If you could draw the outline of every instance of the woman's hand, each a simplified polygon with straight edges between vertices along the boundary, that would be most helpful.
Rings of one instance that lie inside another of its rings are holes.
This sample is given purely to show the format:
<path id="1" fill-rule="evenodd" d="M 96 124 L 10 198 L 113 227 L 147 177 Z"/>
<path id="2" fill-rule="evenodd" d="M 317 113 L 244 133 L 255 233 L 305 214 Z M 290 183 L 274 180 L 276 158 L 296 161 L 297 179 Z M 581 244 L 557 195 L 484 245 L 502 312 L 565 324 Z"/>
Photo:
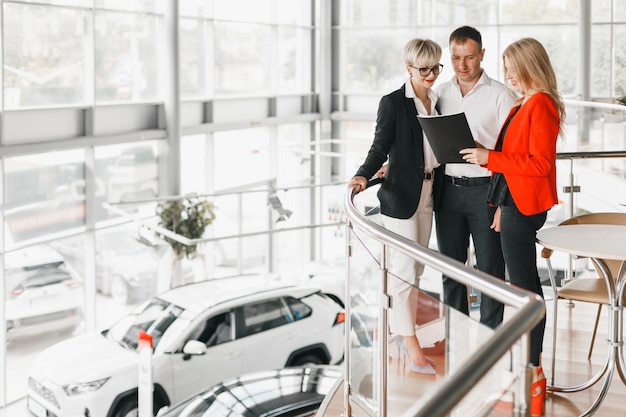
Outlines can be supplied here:
<path id="1" fill-rule="evenodd" d="M 491 226 L 489 227 L 492 229 L 497 232 L 500 232 L 500 225 L 501 211 L 500 207 L 497 207 L 496 212 L 495 210 L 493 221 Z"/>
<path id="2" fill-rule="evenodd" d="M 466 148 L 459 151 L 459 153 L 463 155 L 463 159 L 467 162 L 478 165 L 486 165 L 488 161 L 489 154 L 489 150 L 482 148 Z"/>
<path id="3" fill-rule="evenodd" d="M 365 190 L 367 186 L 367 182 L 368 182 L 366 178 L 362 176 L 354 176 L 350 181 L 347 188 L 351 188 L 357 193 Z"/>

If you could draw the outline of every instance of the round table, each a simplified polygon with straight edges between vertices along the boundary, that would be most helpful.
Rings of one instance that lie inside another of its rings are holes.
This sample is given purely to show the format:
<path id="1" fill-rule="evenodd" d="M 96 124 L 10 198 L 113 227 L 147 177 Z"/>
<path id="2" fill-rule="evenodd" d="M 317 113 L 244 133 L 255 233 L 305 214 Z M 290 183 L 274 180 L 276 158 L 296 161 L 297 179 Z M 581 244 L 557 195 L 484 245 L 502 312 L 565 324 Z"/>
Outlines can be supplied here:
<path id="1" fill-rule="evenodd" d="M 537 242 L 541 245 L 552 250 L 566 252 L 577 256 L 590 258 L 602 273 L 608 288 L 609 309 L 608 350 L 607 360 L 602 369 L 588 381 L 578 386 L 568 387 L 553 386 L 548 389 L 557 392 L 576 392 L 590 387 L 600 380 L 603 375 L 605 378 L 601 390 L 591 407 L 580 416 L 591 416 L 597 411 L 608 391 L 616 367 L 622 380 L 626 384 L 626 368 L 624 364 L 622 328 L 623 322 L 623 294 L 626 283 L 626 225 L 582 224 L 572 224 L 542 229 L 537 232 Z M 618 276 L 614 277 L 605 260 L 617 260 L 622 261 Z"/>

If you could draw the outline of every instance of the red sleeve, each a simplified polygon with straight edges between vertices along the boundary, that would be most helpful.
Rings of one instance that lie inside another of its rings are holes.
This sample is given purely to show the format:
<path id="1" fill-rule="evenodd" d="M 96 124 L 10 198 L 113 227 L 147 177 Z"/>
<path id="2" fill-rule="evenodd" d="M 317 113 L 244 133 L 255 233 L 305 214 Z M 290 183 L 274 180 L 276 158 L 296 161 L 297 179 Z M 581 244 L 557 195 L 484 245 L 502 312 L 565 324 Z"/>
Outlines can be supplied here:
<path id="1" fill-rule="evenodd" d="M 556 160 L 556 142 L 558 138 L 560 120 L 556 107 L 549 96 L 544 93 L 537 93 L 527 103 L 523 105 L 511 121 L 505 134 L 502 152 L 490 151 L 487 166 L 491 171 L 514 175 L 535 176 L 548 176 L 552 169 Z"/>

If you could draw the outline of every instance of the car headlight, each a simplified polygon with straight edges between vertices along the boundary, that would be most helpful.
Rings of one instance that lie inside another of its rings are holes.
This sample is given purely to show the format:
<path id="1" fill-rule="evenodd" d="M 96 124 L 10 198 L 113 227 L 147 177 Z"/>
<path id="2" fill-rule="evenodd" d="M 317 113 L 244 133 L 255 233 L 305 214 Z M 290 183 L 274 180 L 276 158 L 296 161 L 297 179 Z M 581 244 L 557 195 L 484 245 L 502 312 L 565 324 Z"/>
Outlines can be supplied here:
<path id="1" fill-rule="evenodd" d="M 73 384 L 69 384 L 63 387 L 64 390 L 68 396 L 76 395 L 84 393 L 91 392 L 98 390 L 109 378 L 104 378 L 96 381 L 81 383 Z"/>

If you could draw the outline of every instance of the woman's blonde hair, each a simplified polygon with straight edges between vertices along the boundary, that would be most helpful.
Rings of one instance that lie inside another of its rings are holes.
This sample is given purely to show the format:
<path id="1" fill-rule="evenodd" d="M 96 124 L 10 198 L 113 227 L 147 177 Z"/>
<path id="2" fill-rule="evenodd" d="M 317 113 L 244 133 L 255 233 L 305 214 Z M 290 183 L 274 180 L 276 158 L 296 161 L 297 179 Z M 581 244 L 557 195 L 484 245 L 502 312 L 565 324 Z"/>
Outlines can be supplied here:
<path id="1" fill-rule="evenodd" d="M 563 133 L 562 128 L 565 117 L 565 106 L 557 87 L 557 83 L 556 76 L 547 52 L 541 43 L 533 38 L 523 38 L 509 45 L 504 51 L 502 57 L 508 60 L 509 64 L 516 73 L 515 78 L 526 88 L 532 88 L 545 93 L 549 95 L 556 106 L 561 122 L 560 133 Z M 505 65 L 505 78 L 507 75 L 507 69 Z"/>
<path id="2" fill-rule="evenodd" d="M 442 55 L 442 50 L 439 44 L 431 40 L 416 38 L 409 41 L 403 48 L 403 57 L 404 61 L 407 66 L 420 65 L 422 64 L 415 60 L 423 60 L 425 64 L 429 65 L 432 63 L 439 63 Z"/>

